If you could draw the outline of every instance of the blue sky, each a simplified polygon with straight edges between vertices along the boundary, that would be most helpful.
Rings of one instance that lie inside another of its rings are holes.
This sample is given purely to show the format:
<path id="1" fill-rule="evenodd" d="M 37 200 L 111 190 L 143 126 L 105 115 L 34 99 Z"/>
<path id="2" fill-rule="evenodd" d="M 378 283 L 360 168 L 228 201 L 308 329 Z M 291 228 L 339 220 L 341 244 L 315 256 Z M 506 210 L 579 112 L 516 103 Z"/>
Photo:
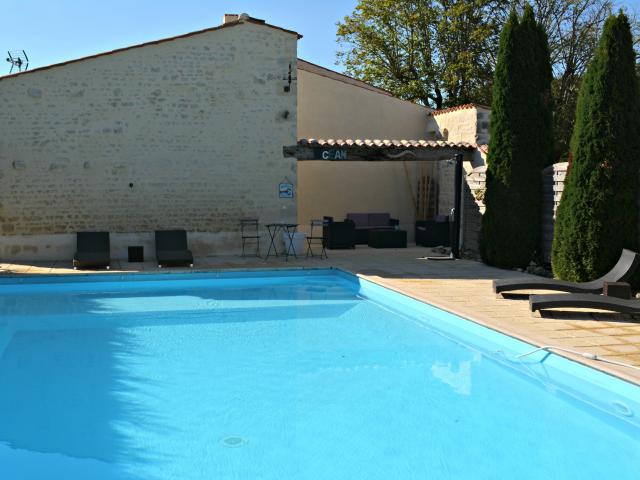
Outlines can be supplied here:
<path id="1" fill-rule="evenodd" d="M 167 0 L 116 0 L 102 1 L 60 0 L 2 0 L 3 21 L 0 27 L 0 52 L 17 49 L 25 49 L 30 58 L 32 68 L 158 39 L 219 25 L 224 13 L 248 13 L 269 23 L 297 31 L 305 36 L 299 43 L 299 56 L 308 60 L 335 69 L 336 36 L 336 22 L 352 11 L 356 4 L 356 0 Z M 8 73 L 10 66 L 0 63 L 0 74 Z"/>
<path id="2" fill-rule="evenodd" d="M 220 24 L 224 13 L 246 13 L 276 25 L 295 30 L 305 36 L 299 43 L 299 56 L 314 63 L 340 70 L 335 64 L 336 40 L 336 22 L 353 11 L 358 0 L 111 0 L 107 1 L 57 0 L 2 0 L 3 21 L 0 27 L 0 52 L 17 49 L 25 49 L 31 60 L 31 68 L 45 65 L 210 27 Z M 618 4 L 640 10 L 640 0 L 618 0 Z M 9 64 L 0 64 L 0 74 L 8 73 Z"/>

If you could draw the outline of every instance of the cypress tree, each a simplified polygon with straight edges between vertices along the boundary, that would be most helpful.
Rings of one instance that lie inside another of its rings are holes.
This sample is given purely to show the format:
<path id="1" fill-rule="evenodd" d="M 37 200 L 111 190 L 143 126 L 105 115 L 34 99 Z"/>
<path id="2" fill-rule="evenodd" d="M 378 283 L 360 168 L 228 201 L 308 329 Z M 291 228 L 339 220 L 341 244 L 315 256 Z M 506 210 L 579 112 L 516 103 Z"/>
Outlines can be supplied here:
<path id="1" fill-rule="evenodd" d="M 607 20 L 597 49 L 584 77 L 578 100 L 575 125 L 571 143 L 571 167 L 568 173 L 562 198 L 557 213 L 552 254 L 552 264 L 555 276 L 574 281 L 586 281 L 602 275 L 614 265 L 623 248 L 637 249 L 638 217 L 637 203 L 640 160 L 640 92 L 635 73 L 635 60 L 629 22 L 624 13 Z"/>
<path id="2" fill-rule="evenodd" d="M 483 217 L 480 247 L 482 257 L 485 263 L 506 268 L 524 267 L 534 258 L 539 247 L 540 233 L 542 168 L 551 161 L 553 143 L 551 109 L 551 84 L 552 76 L 547 38 L 544 29 L 535 21 L 532 8 L 526 5 L 521 22 L 513 10 L 501 34 L 497 63 L 495 72 L 485 199 L 486 212 Z"/>

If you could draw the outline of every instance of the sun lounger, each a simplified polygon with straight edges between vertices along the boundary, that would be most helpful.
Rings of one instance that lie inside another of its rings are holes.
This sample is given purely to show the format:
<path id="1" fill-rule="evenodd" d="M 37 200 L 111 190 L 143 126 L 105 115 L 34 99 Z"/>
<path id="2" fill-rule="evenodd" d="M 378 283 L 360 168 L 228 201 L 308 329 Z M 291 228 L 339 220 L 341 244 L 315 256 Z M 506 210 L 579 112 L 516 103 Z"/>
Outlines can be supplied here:
<path id="1" fill-rule="evenodd" d="M 640 313 L 640 300 L 632 299 L 623 299 L 609 296 L 593 294 L 549 294 L 547 295 L 531 295 L 529 299 L 530 303 L 530 308 L 532 312 L 553 308 L 583 308 L 596 309 L 631 314 L 636 313 Z"/>
<path id="2" fill-rule="evenodd" d="M 77 232 L 77 245 L 76 252 L 73 259 L 73 265 L 74 269 L 83 268 L 104 268 L 109 269 L 110 259 L 110 241 L 108 232 Z"/>
<path id="3" fill-rule="evenodd" d="M 159 267 L 166 266 L 175 266 L 186 265 L 193 266 L 193 257 L 192 252 L 188 249 L 187 240 L 187 233 L 183 230 L 165 230 L 165 231 L 155 231 L 156 256 Z"/>
<path id="4" fill-rule="evenodd" d="M 607 274 L 593 281 L 581 283 L 577 283 L 544 278 L 538 278 L 531 276 L 526 278 L 506 279 L 493 281 L 493 286 L 495 293 L 500 293 L 521 290 L 547 290 L 560 291 L 572 293 L 602 293 L 604 282 L 617 282 L 628 281 L 640 265 L 640 255 L 630 250 L 624 249 L 619 260 L 616 264 Z"/>

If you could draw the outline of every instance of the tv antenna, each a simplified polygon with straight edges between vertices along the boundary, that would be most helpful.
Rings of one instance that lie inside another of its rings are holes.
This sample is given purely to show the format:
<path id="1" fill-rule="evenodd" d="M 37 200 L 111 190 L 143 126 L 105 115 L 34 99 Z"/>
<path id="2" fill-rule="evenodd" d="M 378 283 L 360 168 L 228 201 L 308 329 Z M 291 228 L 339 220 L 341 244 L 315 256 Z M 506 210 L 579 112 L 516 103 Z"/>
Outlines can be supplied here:
<path id="1" fill-rule="evenodd" d="M 16 50 L 14 51 L 8 51 L 8 58 L 5 60 L 11 64 L 10 72 L 11 74 L 16 67 L 18 72 L 27 71 L 29 64 L 29 58 L 24 50 Z"/>

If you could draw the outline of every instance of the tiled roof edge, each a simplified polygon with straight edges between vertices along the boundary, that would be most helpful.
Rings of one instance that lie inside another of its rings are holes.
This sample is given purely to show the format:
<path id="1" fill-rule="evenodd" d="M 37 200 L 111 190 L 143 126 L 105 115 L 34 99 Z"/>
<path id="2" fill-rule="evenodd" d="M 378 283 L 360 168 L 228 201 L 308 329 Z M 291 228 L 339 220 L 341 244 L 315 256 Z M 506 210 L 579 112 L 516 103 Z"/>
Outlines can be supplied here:
<path id="1" fill-rule="evenodd" d="M 478 147 L 474 144 L 466 142 L 455 142 L 430 140 L 426 140 L 370 139 L 324 139 L 304 138 L 298 140 L 298 146 L 315 147 L 347 147 L 352 146 L 365 147 L 410 148 L 456 148 L 470 150 L 474 150 Z"/>
<path id="2" fill-rule="evenodd" d="M 455 111 L 468 109 L 479 108 L 490 109 L 490 107 L 484 105 L 473 103 L 469 103 L 461 105 L 433 111 L 431 113 L 432 116 L 435 116 L 448 113 Z"/>
<path id="3" fill-rule="evenodd" d="M 116 54 L 126 51 L 169 42 L 223 29 L 239 25 L 245 23 L 250 23 L 281 31 L 289 34 L 296 35 L 299 40 L 303 36 L 294 31 L 266 23 L 257 19 L 249 18 L 225 23 L 221 25 L 166 38 L 133 45 L 100 53 L 32 69 L 3 76 L 0 76 L 0 81 L 37 72 L 43 71 L 93 59 Z"/>

